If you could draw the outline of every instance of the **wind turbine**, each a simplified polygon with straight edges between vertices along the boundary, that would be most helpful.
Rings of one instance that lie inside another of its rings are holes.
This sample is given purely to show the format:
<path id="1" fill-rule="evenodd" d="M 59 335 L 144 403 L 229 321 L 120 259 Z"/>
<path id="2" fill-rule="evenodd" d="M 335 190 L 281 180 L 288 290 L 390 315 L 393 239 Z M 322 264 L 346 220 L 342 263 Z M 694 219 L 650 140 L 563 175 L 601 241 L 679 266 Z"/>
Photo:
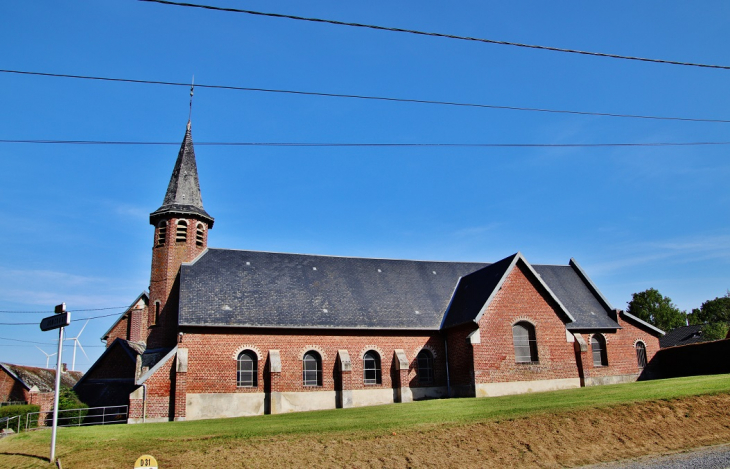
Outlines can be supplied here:
<path id="1" fill-rule="evenodd" d="M 74 340 L 74 346 L 72 362 L 72 371 L 75 371 L 76 347 L 77 345 L 81 350 L 88 360 L 89 358 L 85 352 L 78 339 L 89 321 L 88 319 L 76 337 L 69 337 L 64 340 Z"/>
<path id="2" fill-rule="evenodd" d="M 36 348 L 46 355 L 47 359 L 46 365 L 46 369 L 50 368 L 49 367 L 49 361 L 52 356 L 56 355 L 56 353 L 50 354 L 48 354 L 43 350 L 36 346 Z"/>

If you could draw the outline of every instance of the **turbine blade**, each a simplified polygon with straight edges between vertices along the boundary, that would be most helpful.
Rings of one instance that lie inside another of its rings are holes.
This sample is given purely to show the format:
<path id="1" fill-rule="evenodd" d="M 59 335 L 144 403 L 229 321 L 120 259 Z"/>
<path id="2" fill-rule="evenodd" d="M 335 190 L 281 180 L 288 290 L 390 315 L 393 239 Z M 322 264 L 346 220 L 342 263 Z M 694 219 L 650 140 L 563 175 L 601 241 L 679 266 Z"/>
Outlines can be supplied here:
<path id="1" fill-rule="evenodd" d="M 88 325 L 89 320 L 87 320 L 83 327 L 81 329 L 79 333 L 77 334 L 76 338 L 78 339 L 87 325 Z"/>
<path id="2" fill-rule="evenodd" d="M 90 359 L 84 350 L 81 344 L 77 339 L 76 342 L 83 353 L 86 357 L 88 361 Z"/>

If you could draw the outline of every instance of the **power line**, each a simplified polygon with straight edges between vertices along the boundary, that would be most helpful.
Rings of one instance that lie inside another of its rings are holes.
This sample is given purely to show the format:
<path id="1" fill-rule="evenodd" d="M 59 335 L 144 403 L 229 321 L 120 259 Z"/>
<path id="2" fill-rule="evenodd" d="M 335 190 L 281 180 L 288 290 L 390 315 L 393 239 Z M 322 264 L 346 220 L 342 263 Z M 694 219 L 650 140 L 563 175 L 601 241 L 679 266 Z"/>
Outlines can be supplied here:
<path id="1" fill-rule="evenodd" d="M 92 320 L 109 317 L 114 316 L 118 316 L 120 313 L 114 313 L 112 314 L 96 316 L 81 318 L 72 319 L 71 322 L 75 322 L 88 320 Z M 40 324 L 38 322 L 16 323 L 4 323 L 3 321 L 0 325 L 7 326 L 26 326 L 30 325 L 37 326 Z"/>
<path id="2" fill-rule="evenodd" d="M 262 147 L 393 147 L 444 147 L 448 148 L 459 147 L 498 148 L 567 148 L 590 147 L 654 147 L 677 146 L 707 146 L 730 145 L 730 142 L 718 141 L 716 142 L 624 142 L 602 143 L 350 143 L 282 142 L 196 142 L 195 146 L 239 146 Z M 78 140 L 24 140 L 0 139 L 0 143 L 45 144 L 101 145 L 174 145 L 179 146 L 180 142 L 110 141 Z"/>
<path id="3" fill-rule="evenodd" d="M 53 343 L 45 342 L 32 341 L 16 339 L 3 337 L 0 337 L 0 340 L 7 340 L 17 342 L 46 345 L 54 345 Z"/>
<path id="4" fill-rule="evenodd" d="M 719 123 L 730 123 L 729 119 L 715 119 L 682 117 L 598 112 L 515 106 L 508 106 L 488 104 L 404 98 L 380 96 L 315 92 L 296 90 L 276 89 L 209 84 L 196 84 L 195 86 L 201 88 L 285 94 L 380 101 L 464 107 L 531 112 L 566 114 L 606 117 L 677 121 Z M 190 87 L 190 83 L 134 79 L 39 72 L 4 69 L 0 69 L 0 73 L 8 73 L 24 75 L 104 81 L 143 84 Z"/>
<path id="5" fill-rule="evenodd" d="M 52 314 L 55 312 L 52 310 L 41 311 L 19 310 L 0 310 L 0 313 L 28 314 Z M 116 307 L 93 308 L 87 309 L 78 309 L 68 310 L 68 312 L 77 312 L 100 311 L 106 310 L 127 308 L 130 306 L 118 306 Z"/>
<path id="6" fill-rule="evenodd" d="M 144 2 L 156 3 L 168 5 L 197 8 L 218 11 L 241 13 L 260 16 L 289 19 L 312 22 L 354 27 L 385 31 L 414 34 L 419 35 L 477 42 L 559 52 L 618 59 L 656 63 L 696 67 L 730 70 L 730 66 L 666 60 L 587 51 L 513 42 L 440 33 L 422 31 L 357 23 L 273 13 L 268 13 L 249 10 L 221 7 L 164 0 L 138 0 Z"/>

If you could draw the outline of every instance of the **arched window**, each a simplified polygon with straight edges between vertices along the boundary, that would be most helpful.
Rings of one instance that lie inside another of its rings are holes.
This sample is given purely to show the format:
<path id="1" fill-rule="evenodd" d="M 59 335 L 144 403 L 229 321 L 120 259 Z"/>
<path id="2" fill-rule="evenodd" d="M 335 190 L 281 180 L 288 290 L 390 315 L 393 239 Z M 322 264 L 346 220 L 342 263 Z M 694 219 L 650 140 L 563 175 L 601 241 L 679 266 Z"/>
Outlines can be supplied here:
<path id="1" fill-rule="evenodd" d="M 177 222 L 176 235 L 176 242 L 183 242 L 183 243 L 187 241 L 187 228 L 188 226 L 186 221 L 185 220 L 181 220 Z"/>
<path id="2" fill-rule="evenodd" d="M 433 356 L 430 351 L 426 349 L 423 349 L 417 354 L 418 380 L 420 384 L 428 384 L 433 383 L 434 378 L 433 369 Z"/>
<path id="3" fill-rule="evenodd" d="M 253 352 L 249 350 L 245 350 L 240 353 L 237 360 L 237 387 L 257 387 L 257 381 L 258 359 L 257 355 Z"/>
<path id="4" fill-rule="evenodd" d="M 378 353 L 372 350 L 365 353 L 363 360 L 364 384 L 369 385 L 381 384 L 381 361 Z"/>
<path id="5" fill-rule="evenodd" d="M 539 362 L 535 330 L 535 328 L 532 324 L 523 321 L 513 325 L 513 340 L 515 356 L 516 363 L 535 363 Z"/>
<path id="6" fill-rule="evenodd" d="M 635 346 L 638 365 L 638 367 L 642 369 L 646 367 L 647 363 L 646 347 L 644 343 L 640 341 L 638 341 Z"/>
<path id="7" fill-rule="evenodd" d="M 196 233 L 196 245 L 199 246 L 203 246 L 204 242 L 204 226 L 201 222 L 197 224 Z"/>
<path id="8" fill-rule="evenodd" d="M 594 366 L 598 367 L 603 366 L 607 366 L 608 364 L 606 349 L 606 342 L 604 337 L 600 334 L 594 334 L 591 339 L 591 346 L 593 357 L 593 362 Z"/>
<path id="9" fill-rule="evenodd" d="M 161 221 L 158 225 L 158 230 L 156 243 L 159 247 L 165 244 L 166 240 L 167 225 L 167 221 Z"/>
<path id="10" fill-rule="evenodd" d="M 322 386 L 322 374 L 321 357 L 316 351 L 308 351 L 303 358 L 303 386 Z"/>

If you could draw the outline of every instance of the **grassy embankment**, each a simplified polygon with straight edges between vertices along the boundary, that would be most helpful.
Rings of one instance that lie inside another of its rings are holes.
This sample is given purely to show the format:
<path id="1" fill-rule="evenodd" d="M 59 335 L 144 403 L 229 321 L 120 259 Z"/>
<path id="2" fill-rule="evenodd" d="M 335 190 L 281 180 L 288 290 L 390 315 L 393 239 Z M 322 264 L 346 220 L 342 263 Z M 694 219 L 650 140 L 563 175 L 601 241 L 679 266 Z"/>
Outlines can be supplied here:
<path id="1" fill-rule="evenodd" d="M 374 407 L 229 419 L 137 425 L 124 425 L 59 429 L 57 453 L 66 467 L 131 467 L 137 456 L 147 453 L 155 455 L 163 468 L 185 465 L 185 453 L 214 454 L 250 443 L 262 444 L 270 441 L 282 448 L 301 439 L 324 441 L 366 442 L 388 435 L 426 435 L 430 432 L 452 428 L 484 425 L 548 414 L 558 416 L 572 412 L 652 401 L 663 401 L 708 394 L 730 394 L 730 375 L 715 375 L 643 382 L 493 398 L 438 400 Z M 46 467 L 50 441 L 50 431 L 42 430 L 0 439 L 0 467 Z M 256 465 L 263 461 L 248 461 Z"/>

